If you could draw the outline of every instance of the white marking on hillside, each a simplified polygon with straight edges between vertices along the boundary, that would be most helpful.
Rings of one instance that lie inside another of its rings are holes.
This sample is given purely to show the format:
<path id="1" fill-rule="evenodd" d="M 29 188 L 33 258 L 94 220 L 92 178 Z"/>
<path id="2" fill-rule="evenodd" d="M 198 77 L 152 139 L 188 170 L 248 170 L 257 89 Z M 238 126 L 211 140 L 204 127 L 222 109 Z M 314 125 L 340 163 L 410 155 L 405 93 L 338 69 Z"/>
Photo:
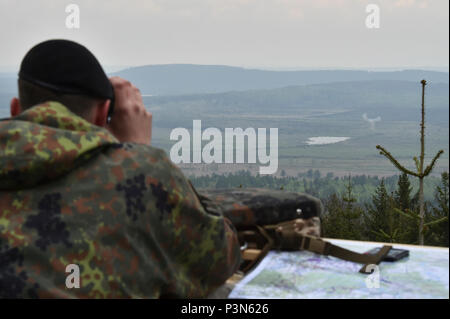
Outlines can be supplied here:
<path id="1" fill-rule="evenodd" d="M 362 116 L 363 120 L 369 123 L 370 124 L 370 128 L 371 130 L 375 130 L 375 123 L 381 121 L 381 117 L 378 116 L 377 118 L 373 118 L 373 119 L 368 118 L 366 113 L 365 112 Z"/>
<path id="2" fill-rule="evenodd" d="M 325 136 L 323 137 L 310 137 L 306 142 L 306 144 L 311 145 L 321 145 L 332 144 L 345 141 L 350 139 L 350 137 L 329 137 Z"/>

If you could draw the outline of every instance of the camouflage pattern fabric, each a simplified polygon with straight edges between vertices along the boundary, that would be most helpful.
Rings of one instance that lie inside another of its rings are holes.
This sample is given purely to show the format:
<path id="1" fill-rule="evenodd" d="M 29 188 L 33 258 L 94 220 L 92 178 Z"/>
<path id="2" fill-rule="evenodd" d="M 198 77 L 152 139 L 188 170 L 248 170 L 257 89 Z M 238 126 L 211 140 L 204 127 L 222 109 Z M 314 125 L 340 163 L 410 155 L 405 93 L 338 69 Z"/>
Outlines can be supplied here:
<path id="1" fill-rule="evenodd" d="M 279 190 L 275 190 L 252 188 L 244 189 L 232 189 L 200 190 L 199 198 L 208 211 L 221 213 L 232 221 L 233 225 L 237 228 L 239 241 L 242 248 L 243 262 L 240 267 L 241 272 L 248 273 L 271 249 L 292 251 L 302 249 L 298 244 L 301 236 L 310 236 L 318 239 L 321 234 L 321 228 L 320 217 L 323 210 L 323 206 L 320 200 L 310 195 Z M 251 255 L 246 253 L 251 251 Z"/>
<path id="2" fill-rule="evenodd" d="M 0 298 L 113 298 L 204 297 L 221 284 L 235 272 L 240 263 L 239 243 L 233 225 L 218 212 L 207 212 L 189 183 L 178 168 L 174 166 L 163 151 L 149 146 L 119 142 L 106 130 L 93 125 L 73 114 L 60 104 L 53 101 L 33 107 L 15 118 L 0 122 Z M 81 288 L 68 289 L 65 284 L 67 275 L 65 267 L 74 263 L 80 267 Z"/>
<path id="3" fill-rule="evenodd" d="M 321 223 L 319 217 L 313 217 L 306 219 L 297 219 L 277 224 L 273 228 L 277 231 L 290 231 L 291 229 L 297 233 L 303 236 L 309 236 L 320 237 L 321 233 Z M 265 227 L 268 228 L 270 227 Z"/>
<path id="4" fill-rule="evenodd" d="M 286 191 L 254 188 L 241 189 L 207 190 L 205 189 L 199 190 L 201 202 L 211 211 L 222 212 L 233 224 L 237 228 L 256 225 L 272 225 L 287 221 L 298 219 L 304 220 L 307 226 L 320 224 L 319 218 L 323 210 L 323 206 L 320 200 L 312 196 L 306 194 Z"/>

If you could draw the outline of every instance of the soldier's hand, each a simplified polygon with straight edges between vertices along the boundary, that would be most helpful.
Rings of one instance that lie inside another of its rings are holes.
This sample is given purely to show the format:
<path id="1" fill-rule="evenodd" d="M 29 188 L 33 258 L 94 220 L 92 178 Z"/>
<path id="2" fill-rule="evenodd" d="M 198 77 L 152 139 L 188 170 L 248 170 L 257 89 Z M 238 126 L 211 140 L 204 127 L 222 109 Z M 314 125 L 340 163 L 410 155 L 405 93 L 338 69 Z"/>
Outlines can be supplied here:
<path id="1" fill-rule="evenodd" d="M 140 90 L 128 81 L 119 77 L 112 77 L 110 80 L 114 88 L 115 94 L 115 103 L 114 114 L 112 117 L 111 122 L 105 127 L 121 142 L 129 142 L 150 145 L 152 134 L 152 114 L 145 109 L 145 108 Z"/>

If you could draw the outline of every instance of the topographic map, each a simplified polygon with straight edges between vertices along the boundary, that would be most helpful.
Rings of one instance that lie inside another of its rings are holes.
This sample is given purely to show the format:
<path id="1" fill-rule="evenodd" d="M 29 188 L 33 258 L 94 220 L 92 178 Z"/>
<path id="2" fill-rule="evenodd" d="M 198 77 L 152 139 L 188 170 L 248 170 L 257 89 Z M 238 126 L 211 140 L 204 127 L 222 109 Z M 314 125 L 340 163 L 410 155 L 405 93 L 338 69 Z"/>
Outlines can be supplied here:
<path id="1" fill-rule="evenodd" d="M 289 252 L 281 252 L 271 251 L 258 266 L 238 283 L 228 298 L 260 298 L 289 299 L 296 298 L 300 299 L 311 298 L 415 298 L 449 298 L 449 248 L 432 248 L 394 244 L 393 248 L 401 248 L 410 250 L 409 257 L 397 262 L 382 262 L 377 273 L 371 274 L 372 278 L 358 272 L 362 265 L 327 256 L 321 256 L 307 251 Z M 372 248 L 381 246 L 381 244 L 354 241 L 334 240 L 328 240 L 332 243 L 357 252 L 364 252 Z"/>

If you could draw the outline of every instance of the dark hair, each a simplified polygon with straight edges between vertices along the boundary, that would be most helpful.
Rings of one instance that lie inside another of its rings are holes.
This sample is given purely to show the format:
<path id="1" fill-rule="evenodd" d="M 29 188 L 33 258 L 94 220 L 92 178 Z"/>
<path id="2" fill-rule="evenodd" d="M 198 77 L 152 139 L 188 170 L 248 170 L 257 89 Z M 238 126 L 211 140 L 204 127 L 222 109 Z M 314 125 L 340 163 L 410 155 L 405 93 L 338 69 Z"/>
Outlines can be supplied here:
<path id="1" fill-rule="evenodd" d="M 86 118 L 92 110 L 97 99 L 84 95 L 66 94 L 62 94 L 37 85 L 31 83 L 22 79 L 18 79 L 18 87 L 19 99 L 22 110 L 25 110 L 42 103 L 50 101 L 55 101 L 60 103 L 67 107 L 72 112 L 81 117 Z"/>

